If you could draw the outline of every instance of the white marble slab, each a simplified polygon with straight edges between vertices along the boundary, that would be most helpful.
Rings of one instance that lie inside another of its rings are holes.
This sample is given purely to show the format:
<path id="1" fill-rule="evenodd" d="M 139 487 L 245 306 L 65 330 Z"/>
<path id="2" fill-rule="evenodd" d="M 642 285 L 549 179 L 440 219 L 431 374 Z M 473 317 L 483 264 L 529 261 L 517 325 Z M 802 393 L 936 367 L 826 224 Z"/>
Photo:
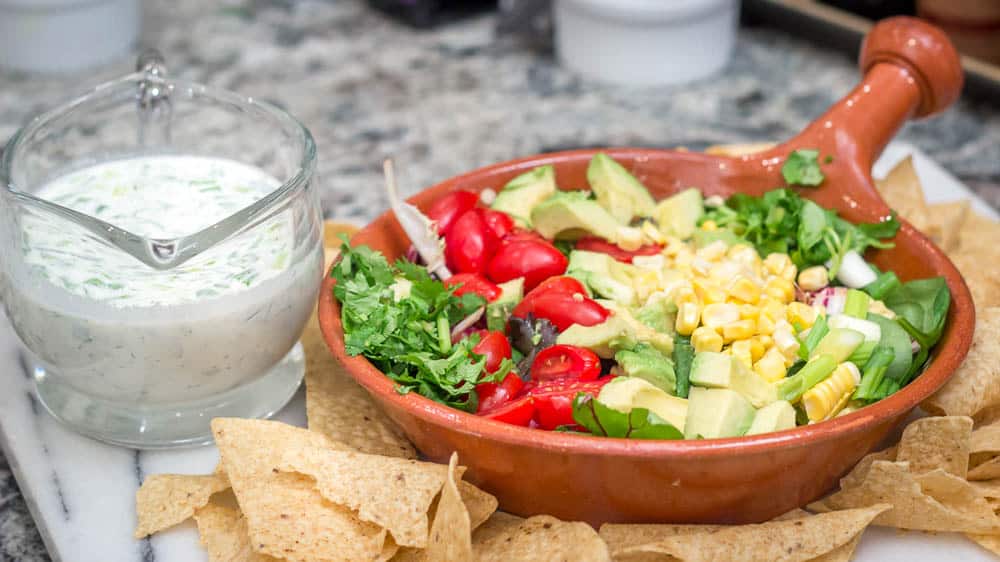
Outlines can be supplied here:
<path id="1" fill-rule="evenodd" d="M 214 446 L 191 450 L 142 452 L 105 445 L 75 434 L 51 419 L 33 398 L 31 380 L 20 358 L 16 338 L 7 322 L 0 322 L 0 441 L 50 553 L 57 562 L 199 562 L 207 559 L 197 544 L 195 525 L 188 523 L 144 541 L 131 539 L 134 525 L 134 493 L 144 475 L 155 473 L 209 473 L 218 459 Z M 944 534 L 902 533 L 889 529 L 871 529 L 865 534 L 855 560 L 864 561 L 887 561 L 993 560 L 987 553 L 960 536 Z M 917 169 L 929 199 L 936 202 L 973 197 L 967 188 L 930 159 L 904 144 L 892 144 L 874 170 L 880 176 L 907 153 L 915 153 Z M 301 393 L 278 415 L 278 419 L 304 426 L 304 404 Z M 975 207 L 981 212 L 997 217 L 985 203 L 975 200 Z"/>

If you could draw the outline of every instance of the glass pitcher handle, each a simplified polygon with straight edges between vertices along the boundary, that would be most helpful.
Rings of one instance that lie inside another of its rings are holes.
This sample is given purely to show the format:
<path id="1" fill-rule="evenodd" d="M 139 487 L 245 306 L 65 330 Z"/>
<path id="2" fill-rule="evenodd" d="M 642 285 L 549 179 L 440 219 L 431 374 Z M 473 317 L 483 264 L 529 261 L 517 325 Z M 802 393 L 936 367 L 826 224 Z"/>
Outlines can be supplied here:
<path id="1" fill-rule="evenodd" d="M 139 122 L 137 143 L 140 147 L 144 147 L 170 144 L 170 124 L 172 113 L 170 98 L 173 85 L 166 81 L 167 69 L 163 55 L 155 49 L 146 49 L 138 56 L 136 70 L 143 75 L 138 84 L 137 101 L 139 117 Z"/>

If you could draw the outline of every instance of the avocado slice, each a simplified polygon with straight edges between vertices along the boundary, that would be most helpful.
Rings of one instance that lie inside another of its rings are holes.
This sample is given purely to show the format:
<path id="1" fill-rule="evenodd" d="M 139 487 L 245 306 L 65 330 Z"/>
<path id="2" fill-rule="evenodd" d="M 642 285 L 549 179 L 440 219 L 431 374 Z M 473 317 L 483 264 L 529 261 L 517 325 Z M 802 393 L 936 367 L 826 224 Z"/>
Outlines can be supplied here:
<path id="1" fill-rule="evenodd" d="M 614 357 L 619 369 L 627 376 L 642 379 L 671 395 L 676 394 L 676 377 L 671 358 L 658 351 L 647 344 L 640 344 L 631 350 L 619 350 Z"/>
<path id="2" fill-rule="evenodd" d="M 618 222 L 627 224 L 636 216 L 651 216 L 656 206 L 655 202 L 645 187 L 619 163 L 604 153 L 598 153 L 592 158 L 587 171 L 587 179 L 597 198 L 597 202 L 611 213 Z"/>
<path id="3" fill-rule="evenodd" d="M 640 378 L 630 377 L 617 377 L 606 384 L 599 393 L 597 400 L 608 407 L 626 414 L 635 408 L 645 408 L 683 432 L 688 411 L 688 401 L 668 394 L 647 381 Z"/>
<path id="4" fill-rule="evenodd" d="M 758 410 L 746 434 L 751 435 L 779 431 L 796 427 L 796 412 L 791 403 L 783 400 L 778 400 Z"/>
<path id="5" fill-rule="evenodd" d="M 693 385 L 711 388 L 727 388 L 738 392 L 749 400 L 756 407 L 762 407 L 777 400 L 777 387 L 764 379 L 749 369 L 740 361 L 727 354 L 715 352 L 700 352 L 695 355 L 691 369 L 690 380 Z"/>
<path id="6" fill-rule="evenodd" d="M 747 244 L 746 240 L 738 236 L 733 232 L 726 228 L 722 228 L 712 231 L 708 231 L 696 229 L 693 234 L 693 239 L 695 244 L 698 249 L 702 248 L 720 240 L 724 242 L 727 246 L 732 246 L 738 244 Z"/>
<path id="7" fill-rule="evenodd" d="M 633 348 L 638 342 L 634 331 L 630 325 L 621 315 L 616 314 L 610 316 L 602 323 L 592 326 L 583 326 L 575 323 L 557 336 L 557 344 L 572 345 L 589 349 L 602 358 L 612 358 L 617 350 Z"/>
<path id="8" fill-rule="evenodd" d="M 695 188 L 688 188 L 661 201 L 656 205 L 653 215 L 661 231 L 685 239 L 690 238 L 696 230 L 698 220 L 705 214 L 702 192 Z"/>
<path id="9" fill-rule="evenodd" d="M 607 254 L 580 250 L 575 250 L 570 253 L 566 274 L 576 278 L 586 285 L 595 295 L 612 300 L 626 306 L 633 306 L 636 302 L 636 293 L 624 268 L 632 267 L 626 264 L 622 264 Z"/>
<path id="10" fill-rule="evenodd" d="M 507 322 L 513 309 L 523 298 L 524 278 L 520 277 L 498 285 L 502 292 L 500 296 L 494 301 L 487 304 L 486 311 L 487 326 L 490 331 L 505 331 Z"/>
<path id="11" fill-rule="evenodd" d="M 573 240 L 590 234 L 611 242 L 616 242 L 620 223 L 599 204 L 582 192 L 557 191 L 532 208 L 530 219 L 535 230 L 544 237 L 551 239 L 555 238 Z"/>
<path id="12" fill-rule="evenodd" d="M 677 307 L 675 303 L 667 298 L 650 298 L 646 302 L 635 314 L 635 318 L 658 333 L 673 334 L 675 330 Z"/>
<path id="13" fill-rule="evenodd" d="M 491 206 L 492 209 L 510 214 L 521 227 L 531 228 L 531 212 L 533 207 L 551 195 L 556 191 L 555 171 L 553 165 L 546 165 L 537 167 L 512 179 L 503 188 L 497 195 Z"/>
<path id="14" fill-rule="evenodd" d="M 692 387 L 690 394 L 684 432 L 686 439 L 734 437 L 744 435 L 752 424 L 755 414 L 753 406 L 738 392 L 728 389 L 712 389 Z"/>

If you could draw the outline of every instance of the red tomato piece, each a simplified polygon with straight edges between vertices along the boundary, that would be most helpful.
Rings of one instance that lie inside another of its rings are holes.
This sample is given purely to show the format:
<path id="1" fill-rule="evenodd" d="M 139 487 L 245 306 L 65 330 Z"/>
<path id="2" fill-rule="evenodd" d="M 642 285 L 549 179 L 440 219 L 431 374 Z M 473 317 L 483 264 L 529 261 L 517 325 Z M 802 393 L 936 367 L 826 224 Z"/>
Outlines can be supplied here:
<path id="1" fill-rule="evenodd" d="M 534 399 L 529 396 L 524 396 L 506 404 L 494 410 L 481 413 L 482 416 L 491 419 L 514 425 L 527 427 L 532 420 L 535 414 L 535 410 Z"/>
<path id="2" fill-rule="evenodd" d="M 568 265 L 568 259 L 551 244 L 544 241 L 518 241 L 501 245 L 490 261 L 487 268 L 487 276 L 497 284 L 521 277 L 525 277 L 525 289 L 529 291 L 534 288 L 547 278 L 564 274 Z"/>
<path id="3" fill-rule="evenodd" d="M 498 331 L 478 330 L 480 331 L 474 332 L 480 336 L 480 341 L 473 347 L 472 352 L 483 356 L 487 359 L 484 368 L 487 373 L 493 373 L 497 371 L 503 360 L 512 358 L 512 350 L 509 342 L 504 334 Z"/>
<path id="4" fill-rule="evenodd" d="M 600 376 L 601 370 L 600 358 L 592 351 L 588 349 L 569 345 L 555 345 L 545 349 L 538 353 L 531 367 L 531 379 L 538 381 L 558 379 L 567 379 L 583 381 L 595 380 Z"/>
<path id="5" fill-rule="evenodd" d="M 523 241 L 539 241 L 546 242 L 546 239 L 534 231 L 521 228 L 515 228 L 502 239 L 501 244 Z"/>
<path id="6" fill-rule="evenodd" d="M 515 227 L 515 223 L 511 216 L 503 212 L 490 209 L 485 209 L 482 211 L 484 220 L 500 241 L 513 231 Z"/>
<path id="7" fill-rule="evenodd" d="M 586 296 L 587 292 L 585 286 L 576 278 L 569 276 L 558 276 L 548 278 L 529 292 L 524 300 L 544 294 L 551 293 L 566 293 L 571 294 L 576 293 L 580 293 Z"/>
<path id="8" fill-rule="evenodd" d="M 570 293 L 548 292 L 529 300 L 522 301 L 513 311 L 513 316 L 524 318 L 530 313 L 537 318 L 544 318 L 550 321 L 559 331 L 563 331 L 575 323 L 584 326 L 592 326 L 604 322 L 610 314 L 608 310 L 592 299 L 588 298 L 582 293 Z"/>
<path id="9" fill-rule="evenodd" d="M 448 267 L 455 272 L 484 274 L 499 241 L 483 219 L 481 209 L 473 209 L 464 213 L 454 222 L 445 238 L 445 254 Z"/>
<path id="10" fill-rule="evenodd" d="M 477 413 L 481 414 L 496 409 L 516 398 L 524 387 L 524 383 L 520 377 L 514 372 L 510 372 L 506 376 L 503 381 L 499 383 L 491 382 L 478 384 L 475 388 L 479 399 Z"/>
<path id="11" fill-rule="evenodd" d="M 632 263 L 634 256 L 649 256 L 659 254 L 664 247 L 660 245 L 645 245 L 634 251 L 626 251 L 614 244 L 597 237 L 586 237 L 577 241 L 575 248 L 581 250 L 603 253 L 609 255 L 616 260 L 626 263 Z"/>
<path id="12" fill-rule="evenodd" d="M 437 223 L 439 234 L 446 235 L 457 219 L 466 212 L 475 207 L 479 199 L 477 194 L 470 191 L 458 190 L 447 194 L 433 203 L 426 212 L 427 216 Z"/>
<path id="13" fill-rule="evenodd" d="M 566 379 L 560 379 L 545 381 L 538 384 L 529 391 L 527 396 L 534 399 L 534 420 L 538 427 L 542 429 L 552 430 L 560 426 L 577 424 L 572 416 L 573 402 L 578 392 L 596 396 L 604 385 L 615 377 L 608 376 L 597 380 L 587 381 L 578 381 Z"/>
<path id="14" fill-rule="evenodd" d="M 490 303 L 501 296 L 502 291 L 497 285 L 480 275 L 469 273 L 458 273 L 443 282 L 447 287 L 458 286 L 453 294 L 460 296 L 469 293 L 479 294 Z"/>

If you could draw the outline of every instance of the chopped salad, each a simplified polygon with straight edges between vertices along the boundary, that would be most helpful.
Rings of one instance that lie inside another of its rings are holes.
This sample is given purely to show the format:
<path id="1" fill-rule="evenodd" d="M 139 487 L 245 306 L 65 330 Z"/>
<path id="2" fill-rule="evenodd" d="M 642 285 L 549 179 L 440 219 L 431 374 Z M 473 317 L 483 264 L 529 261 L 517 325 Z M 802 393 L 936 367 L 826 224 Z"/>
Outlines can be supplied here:
<path id="1" fill-rule="evenodd" d="M 497 193 L 450 192 L 423 213 L 390 194 L 396 214 L 415 245 L 408 256 L 392 264 L 371 248 L 345 246 L 332 274 L 341 307 L 347 353 L 366 357 L 394 381 L 399 393 L 414 392 L 452 407 L 510 424 L 541 429 L 637 439 L 701 439 L 760 434 L 828 420 L 893 395 L 921 372 L 943 330 L 951 298 L 943 277 L 902 282 L 892 271 L 880 271 L 862 257 L 867 248 L 889 248 L 900 225 L 893 216 L 872 224 L 853 224 L 783 186 L 758 197 L 739 193 L 725 200 L 691 188 L 656 202 L 642 183 L 611 157 L 597 153 L 588 167 L 589 191 L 560 191 L 552 166 L 542 166 L 513 179 Z M 782 174 L 788 185 L 817 186 L 824 181 L 818 152 L 801 150 L 789 156 Z"/>

